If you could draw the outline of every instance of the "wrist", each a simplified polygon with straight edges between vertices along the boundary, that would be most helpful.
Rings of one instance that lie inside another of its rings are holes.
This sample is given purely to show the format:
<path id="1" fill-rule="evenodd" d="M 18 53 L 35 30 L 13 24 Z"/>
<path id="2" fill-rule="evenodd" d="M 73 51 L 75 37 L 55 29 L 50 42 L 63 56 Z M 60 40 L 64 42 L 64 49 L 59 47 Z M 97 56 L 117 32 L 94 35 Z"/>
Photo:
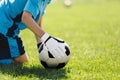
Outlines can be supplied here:
<path id="1" fill-rule="evenodd" d="M 41 37 L 42 42 L 44 42 L 51 36 L 47 33 L 43 33 L 45 34 Z"/>

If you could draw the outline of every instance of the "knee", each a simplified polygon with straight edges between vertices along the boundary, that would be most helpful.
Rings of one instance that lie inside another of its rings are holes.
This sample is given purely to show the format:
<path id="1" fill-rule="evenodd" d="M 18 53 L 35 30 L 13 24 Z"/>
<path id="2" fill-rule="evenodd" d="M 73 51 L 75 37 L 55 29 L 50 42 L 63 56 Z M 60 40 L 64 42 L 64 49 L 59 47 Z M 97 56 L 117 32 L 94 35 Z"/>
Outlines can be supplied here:
<path id="1" fill-rule="evenodd" d="M 30 61 L 29 60 L 28 56 L 25 54 L 23 55 L 22 55 L 19 57 L 13 59 L 13 63 L 22 63 Z"/>
<path id="2" fill-rule="evenodd" d="M 25 60 L 17 59 L 13 59 L 12 63 L 14 64 L 15 63 L 24 63 L 29 61 L 29 59 L 23 59 Z"/>

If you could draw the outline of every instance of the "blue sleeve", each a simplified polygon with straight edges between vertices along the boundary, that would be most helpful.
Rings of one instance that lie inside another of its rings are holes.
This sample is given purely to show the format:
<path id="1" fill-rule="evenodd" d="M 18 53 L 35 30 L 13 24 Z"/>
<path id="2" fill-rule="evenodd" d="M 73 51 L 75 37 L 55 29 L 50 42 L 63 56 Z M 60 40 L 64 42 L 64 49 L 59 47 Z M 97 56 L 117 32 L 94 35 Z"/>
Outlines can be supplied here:
<path id="1" fill-rule="evenodd" d="M 35 19 L 39 13 L 38 0 L 28 0 L 24 9 L 24 11 L 26 11 L 30 13 L 33 17 Z"/>

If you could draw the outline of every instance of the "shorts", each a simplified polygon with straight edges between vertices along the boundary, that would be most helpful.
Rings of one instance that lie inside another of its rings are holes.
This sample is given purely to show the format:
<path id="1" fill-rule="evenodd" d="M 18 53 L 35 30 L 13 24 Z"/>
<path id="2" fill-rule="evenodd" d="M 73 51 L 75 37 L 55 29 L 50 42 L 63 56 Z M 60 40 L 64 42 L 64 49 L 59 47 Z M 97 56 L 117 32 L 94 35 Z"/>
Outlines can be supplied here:
<path id="1" fill-rule="evenodd" d="M 23 44 L 21 38 L 17 37 L 19 36 L 13 37 L 4 36 L 4 35 L 0 33 L 0 64 L 11 64 L 12 63 L 12 59 L 20 56 L 24 54 L 25 52 Z"/>

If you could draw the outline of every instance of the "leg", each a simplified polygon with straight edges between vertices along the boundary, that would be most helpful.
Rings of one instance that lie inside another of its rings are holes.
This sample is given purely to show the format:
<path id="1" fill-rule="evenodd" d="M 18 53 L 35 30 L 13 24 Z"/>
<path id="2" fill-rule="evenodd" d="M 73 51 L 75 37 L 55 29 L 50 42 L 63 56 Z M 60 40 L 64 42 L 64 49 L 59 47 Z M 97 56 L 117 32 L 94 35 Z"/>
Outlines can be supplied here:
<path id="1" fill-rule="evenodd" d="M 17 37 L 15 39 L 9 40 L 9 43 L 10 45 L 11 43 L 10 48 L 11 50 L 12 60 L 13 58 L 12 63 L 19 63 L 28 62 L 29 58 L 28 60 L 28 56 L 25 52 L 23 44 L 21 38 Z M 13 45 L 11 44 L 13 41 L 15 43 Z M 10 40 L 12 42 L 10 43 Z M 15 48 L 12 48 L 13 47 Z"/>

